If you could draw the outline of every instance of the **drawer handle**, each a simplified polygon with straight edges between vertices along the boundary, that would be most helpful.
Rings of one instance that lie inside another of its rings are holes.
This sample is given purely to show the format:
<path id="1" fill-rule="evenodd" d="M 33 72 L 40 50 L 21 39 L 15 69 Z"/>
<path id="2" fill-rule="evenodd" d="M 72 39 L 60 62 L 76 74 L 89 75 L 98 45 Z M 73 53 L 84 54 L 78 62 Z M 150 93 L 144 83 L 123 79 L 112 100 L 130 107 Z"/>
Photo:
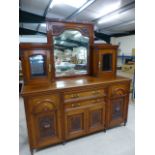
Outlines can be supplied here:
<path id="1" fill-rule="evenodd" d="M 72 94 L 72 96 L 70 97 L 74 98 L 78 98 L 79 96 L 79 94 Z"/>
<path id="2" fill-rule="evenodd" d="M 78 107 L 82 104 L 79 103 L 77 104 L 72 104 L 72 107 Z"/>
<path id="3" fill-rule="evenodd" d="M 100 99 L 95 99 L 97 100 L 92 100 L 93 103 L 97 103 L 101 101 Z"/>
<path id="4" fill-rule="evenodd" d="M 97 95 L 100 94 L 100 91 L 93 91 L 93 93 L 92 91 L 93 95 Z"/>

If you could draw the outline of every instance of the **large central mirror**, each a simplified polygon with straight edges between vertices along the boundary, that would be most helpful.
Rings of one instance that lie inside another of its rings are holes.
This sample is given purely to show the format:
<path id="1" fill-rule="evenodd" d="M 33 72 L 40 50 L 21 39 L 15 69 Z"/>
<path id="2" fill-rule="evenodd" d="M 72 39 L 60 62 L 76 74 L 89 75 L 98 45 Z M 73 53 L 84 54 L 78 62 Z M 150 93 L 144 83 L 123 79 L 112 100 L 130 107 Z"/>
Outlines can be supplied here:
<path id="1" fill-rule="evenodd" d="M 88 74 L 88 60 L 89 42 L 89 38 L 83 35 L 82 34 L 80 31 L 74 30 L 66 30 L 58 36 L 54 36 L 53 39 L 54 49 L 54 53 L 55 71 L 55 76 L 57 77 L 61 77 L 72 76 Z"/>

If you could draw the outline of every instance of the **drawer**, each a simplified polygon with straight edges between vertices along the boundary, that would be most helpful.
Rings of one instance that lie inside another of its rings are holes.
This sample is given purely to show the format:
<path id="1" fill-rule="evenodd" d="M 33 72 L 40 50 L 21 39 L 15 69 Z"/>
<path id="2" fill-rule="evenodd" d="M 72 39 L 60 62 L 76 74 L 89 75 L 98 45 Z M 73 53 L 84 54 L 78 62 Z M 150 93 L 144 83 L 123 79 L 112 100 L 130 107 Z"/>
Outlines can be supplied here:
<path id="1" fill-rule="evenodd" d="M 97 104 L 102 103 L 100 104 L 104 104 L 105 103 L 105 99 L 103 98 L 97 98 L 99 99 L 94 99 L 80 102 L 74 103 L 66 103 L 65 105 L 65 109 L 72 109 L 82 107 L 87 107 Z"/>
<path id="2" fill-rule="evenodd" d="M 77 101 L 79 100 L 88 99 L 101 97 L 105 97 L 106 95 L 106 90 L 104 89 L 95 89 L 97 90 L 85 91 L 80 92 L 76 91 L 78 92 L 66 93 L 64 96 L 65 103 L 66 102 L 70 102 L 78 100 Z"/>
<path id="3" fill-rule="evenodd" d="M 112 97 L 116 97 L 123 96 L 129 93 L 129 85 L 127 84 L 116 84 L 109 87 L 109 95 Z"/>

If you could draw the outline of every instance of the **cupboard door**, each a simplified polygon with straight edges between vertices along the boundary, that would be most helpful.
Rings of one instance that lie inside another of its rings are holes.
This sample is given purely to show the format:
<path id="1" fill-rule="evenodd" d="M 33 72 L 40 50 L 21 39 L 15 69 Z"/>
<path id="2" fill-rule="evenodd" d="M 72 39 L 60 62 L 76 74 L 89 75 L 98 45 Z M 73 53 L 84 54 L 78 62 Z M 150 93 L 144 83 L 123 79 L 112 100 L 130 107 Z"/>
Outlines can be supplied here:
<path id="1" fill-rule="evenodd" d="M 91 132 L 89 133 L 96 131 L 103 129 L 104 129 L 105 123 L 105 103 L 101 103 L 101 104 L 96 105 L 98 104 L 92 106 L 92 107 L 88 109 L 88 132 Z"/>
<path id="2" fill-rule="evenodd" d="M 49 82 L 51 79 L 51 65 L 50 50 L 40 49 L 34 49 L 28 50 L 24 51 L 22 58 L 22 67 L 24 76 L 24 80 L 26 84 L 40 83 L 44 82 Z"/>
<path id="3" fill-rule="evenodd" d="M 121 124 L 122 123 L 125 121 L 126 111 L 126 102 L 125 97 L 122 97 L 118 98 L 114 98 L 110 100 L 109 109 L 109 115 L 108 119 L 109 117 L 108 123 L 109 127 L 110 127 Z"/>
<path id="4" fill-rule="evenodd" d="M 107 50 L 100 49 L 99 51 L 99 55 L 98 70 L 98 76 L 100 76 L 104 78 L 116 77 L 115 76 L 115 75 L 116 69 L 115 71 L 116 65 L 116 59 L 115 61 L 116 55 L 116 50 L 114 49 L 105 49 Z"/>
<path id="5" fill-rule="evenodd" d="M 65 115 L 65 129 L 66 127 L 65 131 L 66 139 L 69 139 L 81 136 L 86 134 L 86 118 L 85 109 L 78 109 L 78 108 L 76 109 L 75 107 L 74 111 L 72 108 L 70 111 L 68 110 Z"/>
<path id="6" fill-rule="evenodd" d="M 48 99 L 44 100 L 42 100 L 39 104 L 35 104 L 32 102 L 33 104 L 31 116 L 30 121 L 31 119 L 31 131 L 33 142 L 33 146 L 34 148 L 38 148 L 52 144 L 54 144 L 59 142 L 62 140 L 60 124 L 60 110 L 55 106 L 57 105 Z"/>

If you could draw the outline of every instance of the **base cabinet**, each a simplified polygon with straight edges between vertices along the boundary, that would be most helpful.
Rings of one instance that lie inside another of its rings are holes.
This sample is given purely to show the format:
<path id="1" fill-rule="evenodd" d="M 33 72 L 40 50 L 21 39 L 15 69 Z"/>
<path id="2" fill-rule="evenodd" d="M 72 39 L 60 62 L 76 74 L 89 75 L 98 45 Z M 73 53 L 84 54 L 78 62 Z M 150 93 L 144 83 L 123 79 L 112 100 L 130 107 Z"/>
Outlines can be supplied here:
<path id="1" fill-rule="evenodd" d="M 125 83 L 118 83 L 100 86 L 94 88 L 94 84 L 88 88 L 80 89 L 80 87 L 75 88 L 77 89 L 60 92 L 46 92 L 28 96 L 27 95 L 24 99 L 27 121 L 30 145 L 30 149 L 35 149 L 42 148 L 46 146 L 64 142 L 68 140 L 80 137 L 99 131 L 103 131 L 107 129 L 121 124 L 126 123 L 127 119 L 128 103 L 129 99 L 129 81 Z"/>

